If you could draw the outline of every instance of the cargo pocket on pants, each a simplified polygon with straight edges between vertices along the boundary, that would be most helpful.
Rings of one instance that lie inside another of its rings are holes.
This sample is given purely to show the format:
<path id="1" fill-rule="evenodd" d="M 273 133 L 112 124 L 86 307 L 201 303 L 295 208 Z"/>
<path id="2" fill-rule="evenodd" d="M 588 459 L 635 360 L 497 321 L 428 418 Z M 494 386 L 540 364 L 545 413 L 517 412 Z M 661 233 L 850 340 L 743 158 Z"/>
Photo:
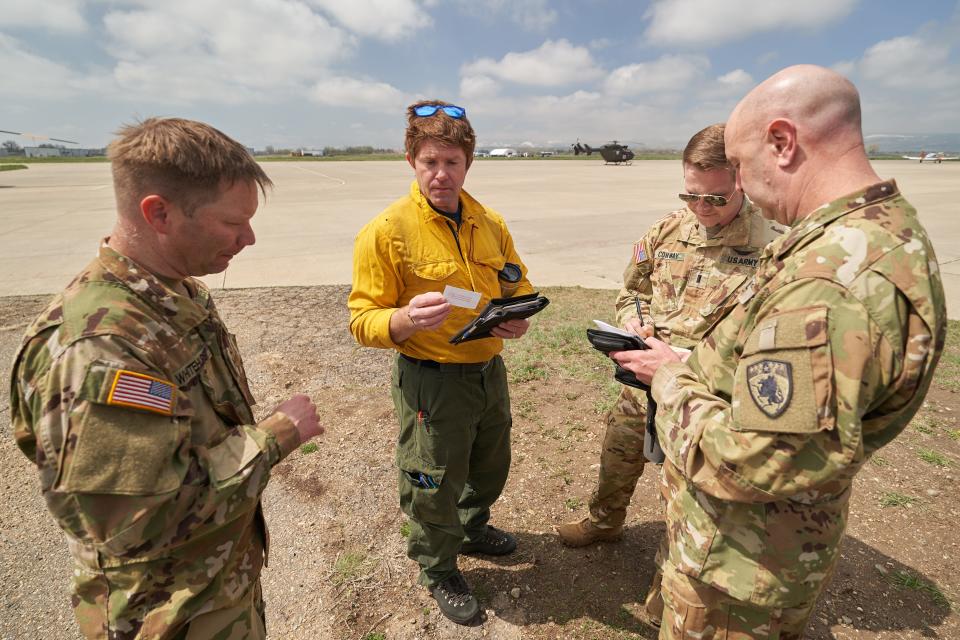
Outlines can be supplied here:
<path id="1" fill-rule="evenodd" d="M 460 523 L 456 504 L 457 497 L 453 496 L 448 486 L 444 483 L 445 467 L 426 463 L 417 456 L 398 451 L 399 483 L 400 506 L 404 513 L 411 517 L 423 522 L 440 525 L 455 526 Z"/>

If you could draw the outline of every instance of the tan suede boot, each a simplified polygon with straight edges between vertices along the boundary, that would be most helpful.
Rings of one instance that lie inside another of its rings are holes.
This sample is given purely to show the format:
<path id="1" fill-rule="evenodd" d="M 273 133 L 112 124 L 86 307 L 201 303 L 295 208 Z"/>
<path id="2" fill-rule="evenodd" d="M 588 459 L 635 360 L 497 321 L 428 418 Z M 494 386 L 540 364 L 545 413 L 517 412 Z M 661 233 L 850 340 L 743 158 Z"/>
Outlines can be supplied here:
<path id="1" fill-rule="evenodd" d="M 576 547 L 586 546 L 598 542 L 606 542 L 619 540 L 622 535 L 622 526 L 611 528 L 599 528 L 593 524 L 589 516 L 578 521 L 566 523 L 557 527 L 557 531 L 562 542 L 567 546 Z"/>

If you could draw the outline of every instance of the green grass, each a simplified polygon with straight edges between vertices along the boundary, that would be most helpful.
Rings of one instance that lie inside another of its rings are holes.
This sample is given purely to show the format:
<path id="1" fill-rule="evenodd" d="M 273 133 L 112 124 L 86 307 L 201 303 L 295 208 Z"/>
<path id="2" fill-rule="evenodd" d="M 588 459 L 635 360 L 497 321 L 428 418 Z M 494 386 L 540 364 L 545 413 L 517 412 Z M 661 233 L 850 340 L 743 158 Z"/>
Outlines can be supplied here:
<path id="1" fill-rule="evenodd" d="M 360 577 L 364 574 L 367 563 L 367 558 L 366 554 L 356 551 L 344 553 L 335 562 L 331 579 L 334 584 L 338 586 L 342 584 L 356 579 Z"/>
<path id="2" fill-rule="evenodd" d="M 940 589 L 934 584 L 921 578 L 915 574 L 905 571 L 895 571 L 890 576 L 890 580 L 893 585 L 899 588 L 917 591 L 924 593 L 930 596 L 935 603 L 941 606 L 951 606 L 950 601 Z"/>
<path id="3" fill-rule="evenodd" d="M 885 467 L 889 465 L 888 460 L 882 456 L 878 455 L 873 455 L 870 459 L 871 464 L 878 467 Z"/>
<path id="4" fill-rule="evenodd" d="M 951 465 L 951 460 L 939 452 L 929 449 L 918 449 L 918 455 L 921 460 L 939 467 L 947 467 Z"/>
<path id="5" fill-rule="evenodd" d="M 314 442 L 310 442 L 300 446 L 301 453 L 306 454 L 311 454 L 317 452 L 319 448 L 318 444 Z"/>
<path id="6" fill-rule="evenodd" d="M 564 506 L 571 511 L 575 511 L 579 509 L 584 505 L 581 499 L 575 498 L 567 498 L 564 502 Z"/>
<path id="7" fill-rule="evenodd" d="M 949 391 L 960 392 L 960 321 L 949 320 L 945 348 L 940 360 L 934 380 L 934 385 Z"/>
<path id="8" fill-rule="evenodd" d="M 884 507 L 904 507 L 919 503 L 919 499 L 915 497 L 895 492 L 884 492 L 880 497 L 880 504 Z"/>
<path id="9" fill-rule="evenodd" d="M 947 434 L 951 439 L 956 440 L 960 440 L 960 429 L 954 429 L 949 431 L 948 430 Z"/>
<path id="10" fill-rule="evenodd" d="M 365 635 L 364 635 L 362 640 L 387 640 L 386 634 L 381 632 L 371 632 Z"/>
<path id="11" fill-rule="evenodd" d="M 9 164 L 3 163 L 5 164 L 0 164 L 0 172 L 5 171 L 23 170 L 28 169 L 27 165 L 23 164 Z"/>
<path id="12" fill-rule="evenodd" d="M 925 414 L 918 414 L 913 421 L 913 426 L 914 430 L 921 434 L 928 435 L 934 434 L 936 432 L 938 424 L 937 420 L 932 416 Z"/>
<path id="13" fill-rule="evenodd" d="M 405 521 L 399 526 L 399 531 L 400 535 L 404 538 L 408 538 L 410 534 L 410 525 L 409 521 Z"/>

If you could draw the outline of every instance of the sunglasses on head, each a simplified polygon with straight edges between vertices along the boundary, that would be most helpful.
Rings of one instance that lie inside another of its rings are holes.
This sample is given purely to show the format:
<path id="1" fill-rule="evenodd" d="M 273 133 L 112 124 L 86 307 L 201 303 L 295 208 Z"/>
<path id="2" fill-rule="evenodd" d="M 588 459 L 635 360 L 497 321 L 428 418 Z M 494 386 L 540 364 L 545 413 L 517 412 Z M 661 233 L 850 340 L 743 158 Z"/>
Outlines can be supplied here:
<path id="1" fill-rule="evenodd" d="M 432 104 L 419 106 L 414 109 L 415 115 L 419 117 L 429 117 L 435 115 L 438 111 L 442 111 L 448 116 L 455 119 L 461 119 L 465 117 L 466 113 L 464 108 L 453 105 L 441 105 Z"/>
<path id="2" fill-rule="evenodd" d="M 716 207 L 725 207 L 729 202 L 729 196 L 725 196 L 709 194 L 680 193 L 678 196 L 683 202 L 693 204 L 702 198 L 707 204 Z"/>

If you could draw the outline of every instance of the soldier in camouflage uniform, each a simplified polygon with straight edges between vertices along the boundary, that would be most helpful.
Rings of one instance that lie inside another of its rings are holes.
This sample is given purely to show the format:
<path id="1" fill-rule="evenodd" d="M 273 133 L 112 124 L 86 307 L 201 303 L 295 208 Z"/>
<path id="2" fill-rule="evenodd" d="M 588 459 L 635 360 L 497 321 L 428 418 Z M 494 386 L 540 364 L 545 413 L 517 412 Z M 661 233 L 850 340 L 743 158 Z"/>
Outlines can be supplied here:
<path id="1" fill-rule="evenodd" d="M 206 287 L 189 276 L 223 271 L 233 256 L 255 240 L 249 223 L 258 206 L 258 192 L 271 182 L 242 146 L 206 124 L 176 119 L 152 119 L 124 129 L 110 149 L 118 207 L 117 224 L 95 258 L 30 326 L 14 362 L 11 391 L 12 424 L 19 448 L 37 465 L 47 506 L 64 532 L 75 564 L 73 604 L 81 633 L 88 638 L 264 638 L 265 630 L 259 577 L 269 542 L 259 501 L 273 466 L 308 438 L 321 433 L 315 408 L 306 396 L 295 396 L 258 424 L 253 418 L 251 394 L 233 335 L 224 327 Z"/>
<path id="2" fill-rule="evenodd" d="M 735 185 L 735 175 L 724 154 L 723 123 L 706 127 L 691 138 L 683 153 L 685 192 L 679 195 L 689 205 L 660 219 L 634 247 L 632 257 L 624 273 L 624 285 L 616 301 L 618 325 L 639 335 L 653 335 L 676 347 L 691 349 L 736 301 L 737 293 L 754 274 L 761 249 L 785 230 L 780 224 L 766 220 Z M 613 410 L 607 413 L 598 484 L 590 499 L 590 516 L 557 527 L 562 542 L 573 547 L 620 538 L 627 508 L 644 467 L 643 446 L 646 416 L 646 393 L 624 385 Z M 644 312 L 643 323 L 638 320 L 637 301 Z"/>
<path id="3" fill-rule="evenodd" d="M 726 132 L 727 155 L 738 168 L 738 182 L 767 215 L 794 227 L 765 250 L 754 282 L 738 297 L 738 304 L 683 364 L 664 343 L 648 338 L 651 350 L 613 354 L 616 360 L 649 383 L 658 406 L 657 431 L 667 457 L 662 482 L 667 496 L 668 553 L 662 564 L 665 608 L 661 638 L 800 638 L 817 598 L 834 572 L 846 523 L 853 478 L 866 460 L 903 430 L 922 403 L 944 345 L 946 328 L 945 296 L 933 249 L 916 213 L 892 181 L 881 181 L 868 162 L 863 146 L 858 92 L 850 82 L 828 69 L 805 65 L 785 69 L 755 88 L 733 111 Z"/>

